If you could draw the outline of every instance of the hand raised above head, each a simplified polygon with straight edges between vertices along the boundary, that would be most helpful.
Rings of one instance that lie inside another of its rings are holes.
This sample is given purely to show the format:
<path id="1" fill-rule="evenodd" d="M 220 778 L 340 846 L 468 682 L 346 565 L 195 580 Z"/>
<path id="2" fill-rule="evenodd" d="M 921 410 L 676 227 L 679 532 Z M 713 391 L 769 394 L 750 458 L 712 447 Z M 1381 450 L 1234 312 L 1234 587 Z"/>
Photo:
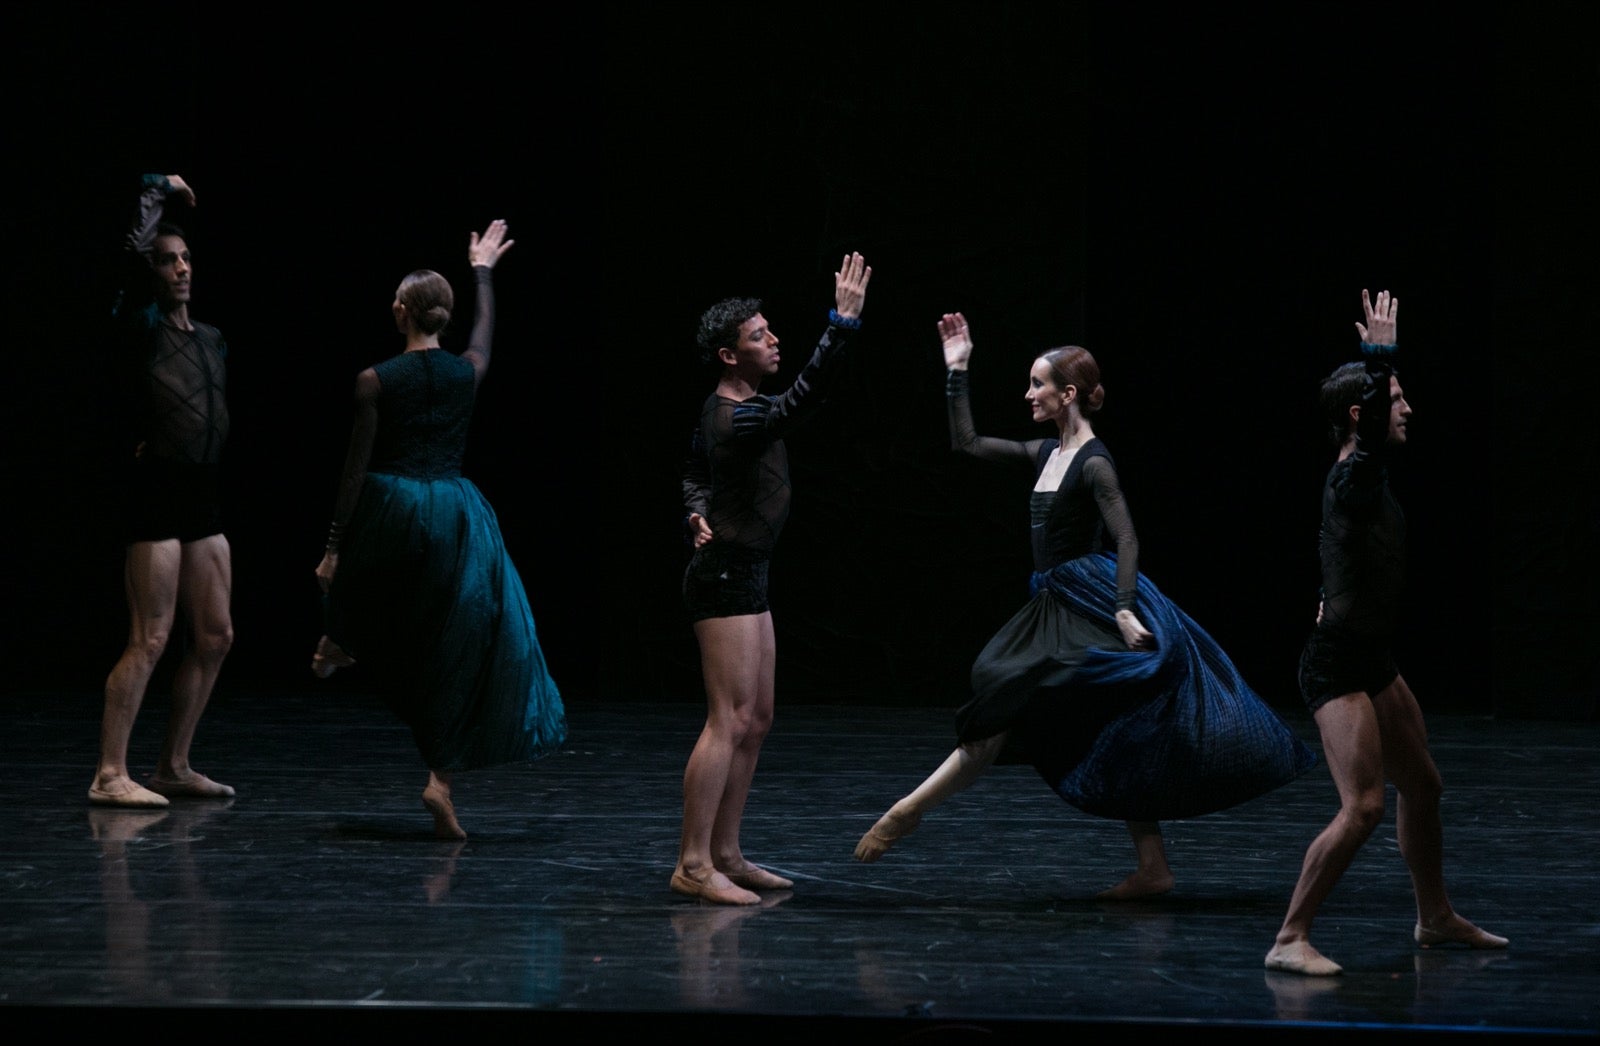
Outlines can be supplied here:
<path id="1" fill-rule="evenodd" d="M 836 291 L 836 301 L 835 310 L 842 318 L 853 319 L 859 316 L 864 303 L 865 294 L 872 270 L 858 251 L 844 257 L 840 270 L 835 273 Z"/>
<path id="2" fill-rule="evenodd" d="M 938 323 L 938 327 L 943 347 L 947 369 L 966 369 L 973 348 L 967 321 L 961 312 L 943 314 Z"/>
<path id="3" fill-rule="evenodd" d="M 505 220 L 495 219 L 481 235 L 475 231 L 470 234 L 469 249 L 469 261 L 472 266 L 493 268 L 503 254 L 511 248 L 515 241 L 506 238 L 507 226 Z"/>
<path id="4" fill-rule="evenodd" d="M 1398 300 L 1386 290 L 1379 291 L 1375 302 L 1369 297 L 1368 290 L 1364 288 L 1362 292 L 1362 302 L 1366 323 L 1355 323 L 1363 343 L 1375 345 L 1396 345 Z"/>
<path id="5" fill-rule="evenodd" d="M 191 207 L 195 205 L 196 199 L 193 190 L 182 176 L 175 174 L 169 174 L 165 176 L 169 185 L 168 194 L 180 196 Z"/>

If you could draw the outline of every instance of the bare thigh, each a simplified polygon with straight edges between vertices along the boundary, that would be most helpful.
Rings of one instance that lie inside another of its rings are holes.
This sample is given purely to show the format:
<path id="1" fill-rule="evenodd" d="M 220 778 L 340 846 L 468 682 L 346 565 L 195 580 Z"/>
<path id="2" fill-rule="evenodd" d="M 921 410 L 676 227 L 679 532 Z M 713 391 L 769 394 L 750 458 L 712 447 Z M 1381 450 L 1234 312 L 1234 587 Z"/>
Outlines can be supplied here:
<path id="1" fill-rule="evenodd" d="M 723 714 L 749 714 L 760 705 L 770 709 L 774 694 L 775 658 L 775 638 L 770 611 L 761 614 L 701 619 L 694 627 L 699 644 L 710 715 L 714 718 Z"/>
<path id="2" fill-rule="evenodd" d="M 1402 677 L 1397 677 L 1392 683 L 1373 697 L 1372 702 L 1381 735 L 1385 774 L 1402 795 L 1417 794 L 1418 790 L 1437 790 L 1440 786 L 1440 775 L 1429 750 L 1426 726 L 1418 703 Z"/>
<path id="3" fill-rule="evenodd" d="M 198 635 L 225 634 L 231 632 L 231 548 L 225 536 L 217 534 L 182 545 L 179 591 Z"/>

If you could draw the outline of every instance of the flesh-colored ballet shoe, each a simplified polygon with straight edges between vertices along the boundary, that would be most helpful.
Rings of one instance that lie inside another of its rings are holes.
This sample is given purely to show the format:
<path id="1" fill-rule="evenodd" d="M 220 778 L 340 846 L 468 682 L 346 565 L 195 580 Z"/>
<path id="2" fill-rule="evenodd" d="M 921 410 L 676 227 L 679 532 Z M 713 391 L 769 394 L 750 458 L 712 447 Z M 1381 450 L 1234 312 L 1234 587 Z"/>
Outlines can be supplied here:
<path id="1" fill-rule="evenodd" d="M 855 848 L 854 855 L 857 860 L 870 863 L 878 859 L 891 848 L 892 844 L 910 834 L 920 824 L 921 814 L 898 816 L 891 811 L 884 814 L 860 840 Z"/>
<path id="2" fill-rule="evenodd" d="M 1508 947 L 1509 939 L 1488 932 L 1469 923 L 1440 930 L 1429 929 L 1418 923 L 1414 929 L 1414 939 L 1419 946 L 1426 948 L 1443 945 L 1458 945 L 1474 949 L 1502 949 Z"/>
<path id="3" fill-rule="evenodd" d="M 1343 967 L 1322 955 L 1307 943 L 1283 947 L 1274 947 L 1265 958 L 1265 969 L 1318 977 L 1339 975 Z"/>
<path id="4" fill-rule="evenodd" d="M 88 792 L 89 801 L 97 805 L 136 808 L 152 808 L 167 807 L 170 801 L 164 796 L 134 783 L 133 788 L 115 792 L 104 790 L 92 784 Z"/>
<path id="5" fill-rule="evenodd" d="M 725 877 L 736 886 L 749 890 L 779 890 L 792 889 L 794 881 L 750 863 L 741 871 L 730 871 L 722 870 Z"/>
<path id="6" fill-rule="evenodd" d="M 354 665 L 356 660 L 324 635 L 319 641 L 313 656 L 311 670 L 319 678 L 329 678 L 336 670 Z"/>
<path id="7" fill-rule="evenodd" d="M 155 775 L 148 779 L 148 787 L 153 791 L 166 797 L 203 798 L 232 798 L 236 793 L 233 787 L 215 781 L 198 772 L 194 772 L 183 778 L 163 778 Z"/>
<path id="8" fill-rule="evenodd" d="M 733 905 L 754 905 L 761 903 L 761 898 L 755 893 L 736 885 L 731 884 L 725 888 L 696 880 L 681 872 L 674 872 L 671 878 L 671 889 L 677 893 L 718 904 Z"/>
<path id="9" fill-rule="evenodd" d="M 1120 883 L 1097 894 L 1096 898 L 1102 900 L 1134 900 L 1157 896 L 1171 892 L 1175 885 L 1175 878 L 1169 871 L 1164 874 L 1145 873 L 1135 872 Z"/>

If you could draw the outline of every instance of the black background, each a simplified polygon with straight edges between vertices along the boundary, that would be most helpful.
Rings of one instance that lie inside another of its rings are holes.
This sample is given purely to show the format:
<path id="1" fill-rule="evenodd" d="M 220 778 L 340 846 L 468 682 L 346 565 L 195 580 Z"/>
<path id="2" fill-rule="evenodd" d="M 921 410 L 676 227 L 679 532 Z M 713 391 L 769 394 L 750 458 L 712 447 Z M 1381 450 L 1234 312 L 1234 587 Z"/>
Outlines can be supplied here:
<path id="1" fill-rule="evenodd" d="M 708 379 L 692 360 L 697 314 L 719 297 L 754 294 L 786 347 L 785 383 L 822 329 L 839 258 L 860 249 L 875 268 L 860 336 L 828 408 L 790 443 L 797 500 L 772 569 L 781 701 L 956 705 L 977 647 L 1026 597 L 1026 480 L 949 454 L 936 317 L 959 308 L 973 324 L 975 416 L 987 435 L 1033 437 L 1021 394 L 1033 355 L 1057 343 L 1089 346 L 1109 392 L 1097 429 L 1116 455 L 1141 537 L 1143 570 L 1220 641 L 1270 704 L 1295 706 L 1294 661 L 1315 610 L 1317 500 L 1328 461 L 1315 401 L 1316 380 L 1353 354 L 1363 286 L 1401 298 L 1402 378 L 1417 415 L 1395 481 L 1411 525 L 1412 588 L 1400 663 L 1426 709 L 1592 719 L 1596 706 L 1594 323 L 1597 48 L 1583 4 L 1435 16 L 1377 5 L 938 4 L 864 7 L 596 4 L 555 17 L 469 3 L 360 16 L 292 6 L 58 4 L 6 14 L 10 195 L 4 212 L 9 330 L 5 686 L 98 691 L 127 627 L 97 422 L 107 411 L 96 339 L 105 278 L 143 171 L 183 174 L 198 194 L 194 211 L 177 210 L 196 256 L 194 315 L 223 329 L 231 348 L 228 507 L 237 637 L 222 687 L 361 687 L 359 672 L 315 684 L 306 670 L 319 619 L 314 579 L 348 429 L 354 372 L 400 349 L 387 312 L 398 279 L 418 266 L 444 271 L 469 305 L 466 234 L 501 216 L 518 242 L 499 268 L 496 360 L 480 399 L 466 469 L 494 504 L 530 595 L 551 667 L 569 700 L 701 699 L 694 643 L 676 600 L 684 560 L 677 468 Z"/>

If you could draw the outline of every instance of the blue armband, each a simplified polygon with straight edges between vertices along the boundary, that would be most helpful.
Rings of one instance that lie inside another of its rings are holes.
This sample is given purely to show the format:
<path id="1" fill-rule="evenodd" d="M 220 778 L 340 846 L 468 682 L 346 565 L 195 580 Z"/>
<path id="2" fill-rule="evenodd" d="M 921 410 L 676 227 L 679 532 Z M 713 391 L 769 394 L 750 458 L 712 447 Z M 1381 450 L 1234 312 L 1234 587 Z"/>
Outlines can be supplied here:
<path id="1" fill-rule="evenodd" d="M 836 309 L 829 309 L 829 320 L 830 324 L 849 330 L 855 330 L 861 328 L 861 321 L 859 317 L 855 318 L 846 318 L 839 314 Z"/>
<path id="2" fill-rule="evenodd" d="M 1397 352 L 1397 344 L 1373 344 L 1362 341 L 1361 346 L 1362 355 L 1382 357 L 1394 356 Z"/>

